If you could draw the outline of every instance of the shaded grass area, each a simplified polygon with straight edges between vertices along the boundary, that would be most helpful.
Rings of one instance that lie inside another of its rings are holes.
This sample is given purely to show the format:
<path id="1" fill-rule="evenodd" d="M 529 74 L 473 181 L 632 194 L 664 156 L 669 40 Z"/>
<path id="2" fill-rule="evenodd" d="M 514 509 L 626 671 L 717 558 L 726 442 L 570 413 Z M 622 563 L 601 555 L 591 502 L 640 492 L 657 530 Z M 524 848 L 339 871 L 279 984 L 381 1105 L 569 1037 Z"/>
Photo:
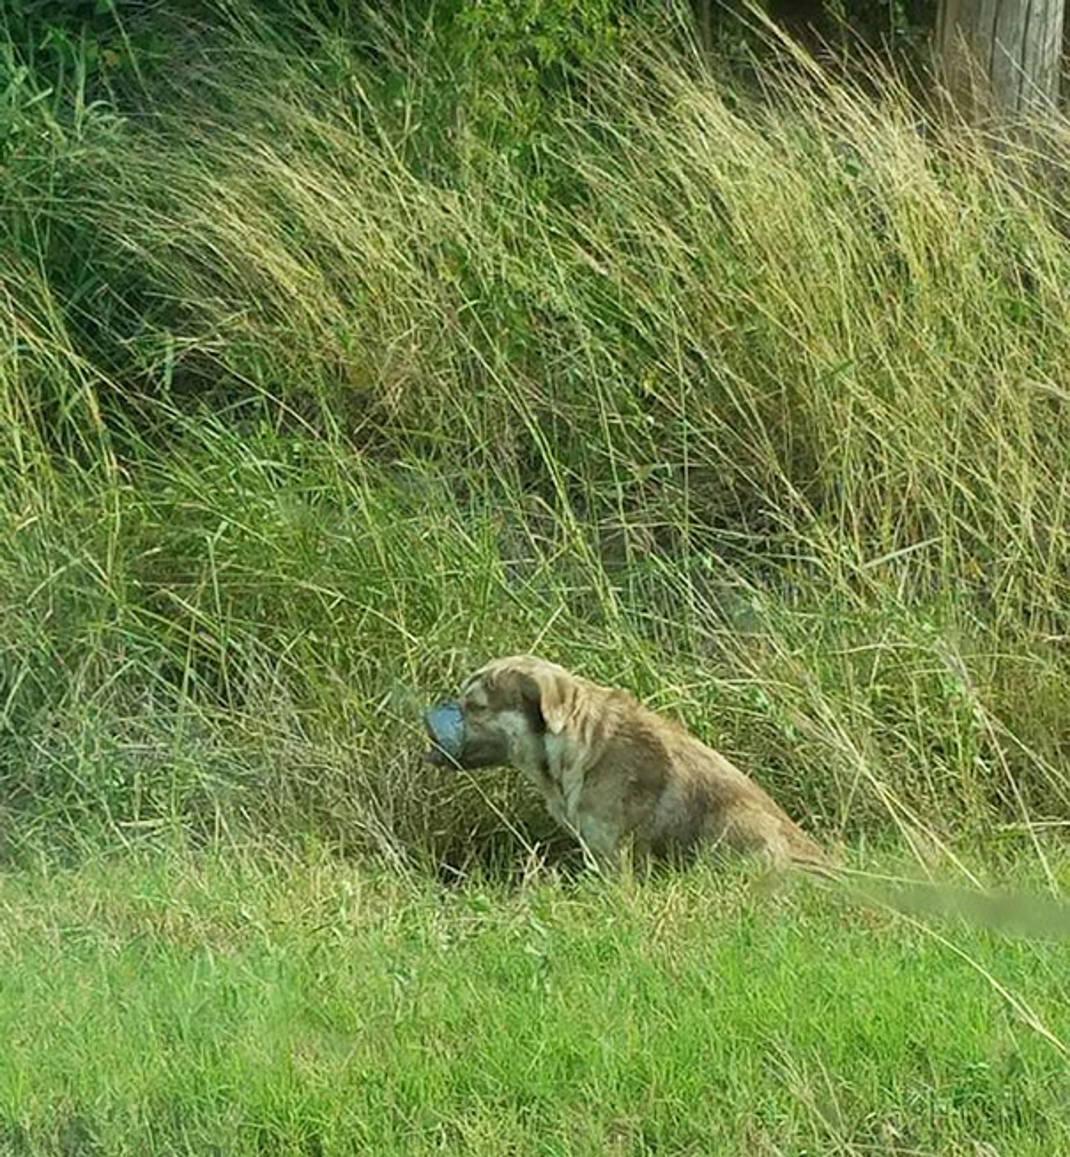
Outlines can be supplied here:
<path id="1" fill-rule="evenodd" d="M 0 1144 L 10 1153 L 348 1153 L 501 1152 L 522 1153 L 1054 1153 L 1070 1141 L 1065 1054 L 1051 1038 L 1070 1039 L 1067 941 L 1017 940 L 953 923 L 932 929 L 804 884 L 771 893 L 745 873 L 697 869 L 637 887 L 585 878 L 571 883 L 536 874 L 515 890 L 477 882 L 442 892 L 412 877 L 365 874 L 311 853 L 301 861 L 231 851 L 227 856 L 127 857 L 70 871 L 27 871 L 0 880 Z M 1022 1020 L 1024 1006 L 1050 1038 Z"/>

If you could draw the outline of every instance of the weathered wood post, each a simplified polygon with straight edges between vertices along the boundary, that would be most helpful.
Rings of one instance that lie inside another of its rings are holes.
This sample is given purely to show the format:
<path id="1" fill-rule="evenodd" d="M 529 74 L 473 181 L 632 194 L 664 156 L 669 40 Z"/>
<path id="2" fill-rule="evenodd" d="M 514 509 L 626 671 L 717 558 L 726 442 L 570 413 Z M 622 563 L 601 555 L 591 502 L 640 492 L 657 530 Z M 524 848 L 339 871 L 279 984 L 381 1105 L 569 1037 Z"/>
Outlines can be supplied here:
<path id="1" fill-rule="evenodd" d="M 1054 107 L 1058 96 L 1065 0 L 940 0 L 936 29 L 936 46 L 943 83 L 959 111 L 972 121 L 990 117 L 1012 118 L 1027 117 Z"/>

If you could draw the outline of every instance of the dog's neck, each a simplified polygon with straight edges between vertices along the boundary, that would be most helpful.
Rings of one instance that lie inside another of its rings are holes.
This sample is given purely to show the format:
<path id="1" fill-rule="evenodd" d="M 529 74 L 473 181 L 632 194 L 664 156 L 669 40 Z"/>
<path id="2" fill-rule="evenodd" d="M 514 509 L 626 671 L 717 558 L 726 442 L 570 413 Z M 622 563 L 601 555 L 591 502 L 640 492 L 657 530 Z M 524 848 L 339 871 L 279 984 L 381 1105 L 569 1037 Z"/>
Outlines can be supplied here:
<path id="1" fill-rule="evenodd" d="M 553 778 L 546 742 L 546 733 L 538 734 L 526 733 L 515 738 L 511 746 L 510 763 L 519 770 L 537 782 L 543 777 Z"/>

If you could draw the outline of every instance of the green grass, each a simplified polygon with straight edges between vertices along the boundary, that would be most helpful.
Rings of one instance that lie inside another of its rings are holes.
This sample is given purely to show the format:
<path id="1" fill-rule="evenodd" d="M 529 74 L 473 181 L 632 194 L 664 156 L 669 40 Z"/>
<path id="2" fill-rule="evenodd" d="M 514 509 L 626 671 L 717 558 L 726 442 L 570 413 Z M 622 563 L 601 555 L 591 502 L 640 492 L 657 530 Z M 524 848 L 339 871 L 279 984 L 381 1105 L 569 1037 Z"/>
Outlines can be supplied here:
<path id="1" fill-rule="evenodd" d="M 1068 941 L 1022 941 L 962 925 L 923 926 L 809 886 L 765 894 L 753 876 L 695 870 L 638 888 L 534 876 L 514 890 L 490 883 L 443 891 L 411 877 L 371 875 L 317 856 L 286 860 L 232 851 L 228 856 L 127 858 L 66 871 L 28 871 L 0 881 L 0 1148 L 6 1153 L 718 1153 L 1051 1154 L 1070 1144 L 1066 1042 L 1070 1041 Z"/>

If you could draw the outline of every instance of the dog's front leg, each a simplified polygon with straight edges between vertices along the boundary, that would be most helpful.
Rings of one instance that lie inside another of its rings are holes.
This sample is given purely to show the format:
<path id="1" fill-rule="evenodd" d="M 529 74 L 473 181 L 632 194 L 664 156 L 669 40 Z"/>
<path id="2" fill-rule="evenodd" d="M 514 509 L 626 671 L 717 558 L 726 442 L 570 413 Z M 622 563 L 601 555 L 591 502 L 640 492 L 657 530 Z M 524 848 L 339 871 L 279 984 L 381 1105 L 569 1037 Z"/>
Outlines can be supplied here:
<path id="1" fill-rule="evenodd" d="M 604 874 L 616 875 L 621 867 L 622 853 L 616 829 L 589 815 L 581 818 L 578 826 L 573 828 L 580 842 L 589 864 Z"/>

